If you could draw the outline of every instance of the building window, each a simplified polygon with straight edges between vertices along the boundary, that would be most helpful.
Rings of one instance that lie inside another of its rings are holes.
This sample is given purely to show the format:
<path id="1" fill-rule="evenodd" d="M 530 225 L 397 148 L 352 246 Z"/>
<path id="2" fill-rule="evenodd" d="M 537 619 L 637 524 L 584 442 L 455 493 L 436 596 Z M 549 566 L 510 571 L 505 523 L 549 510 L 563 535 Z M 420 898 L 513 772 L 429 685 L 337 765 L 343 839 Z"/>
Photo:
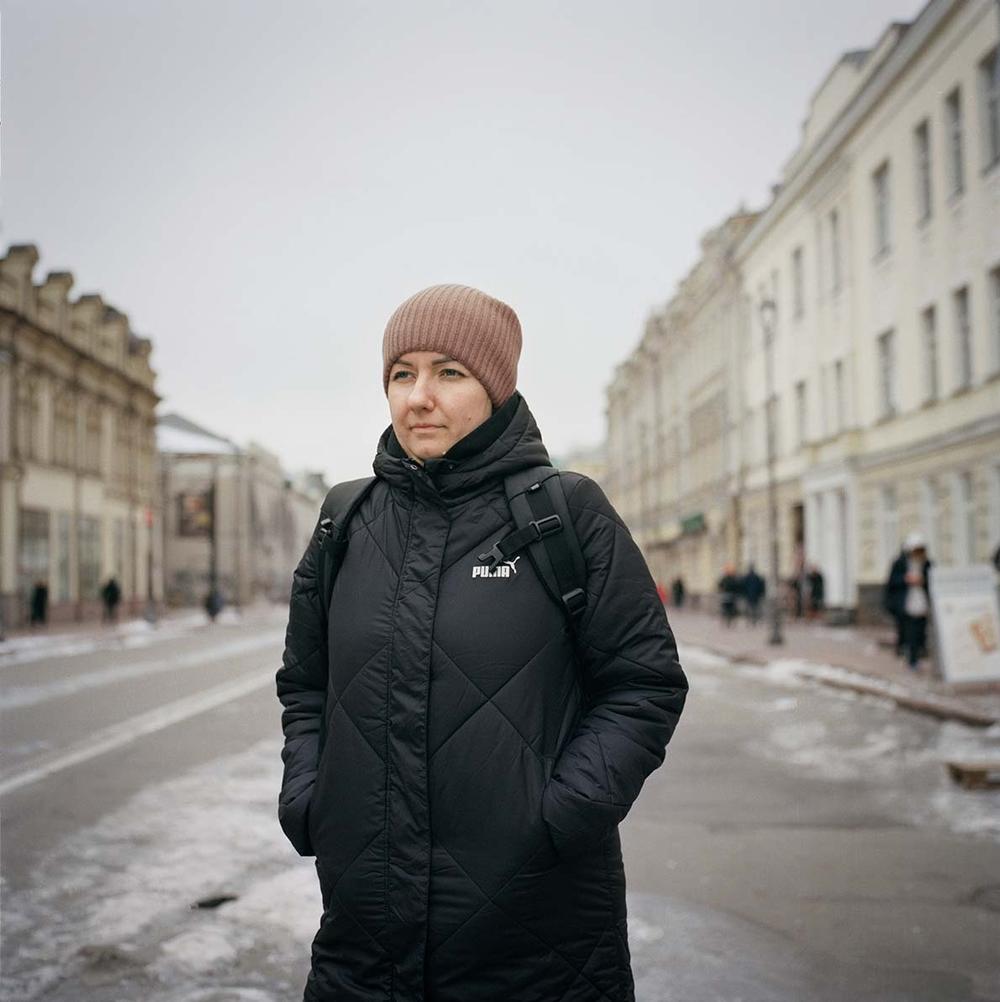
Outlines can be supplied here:
<path id="1" fill-rule="evenodd" d="M 800 446 L 806 443 L 807 439 L 807 409 L 806 386 L 805 381 L 798 381 L 795 386 L 796 426 L 797 444 Z"/>
<path id="2" fill-rule="evenodd" d="M 17 441 L 20 458 L 27 460 L 37 460 L 41 458 L 41 422 L 42 414 L 40 388 L 37 378 L 26 376 L 16 381 L 18 397 L 18 412 Z"/>
<path id="3" fill-rule="evenodd" d="M 929 220 L 932 214 L 932 172 L 930 127 L 929 122 L 926 118 L 916 128 L 914 132 L 914 140 L 917 176 L 916 181 L 918 221 L 923 222 Z"/>
<path id="4" fill-rule="evenodd" d="M 99 593 L 101 570 L 101 519 L 94 517 L 78 516 L 79 598 L 83 601 L 92 601 L 99 599 Z"/>
<path id="5" fill-rule="evenodd" d="M 875 234 L 875 253 L 877 257 L 886 254 L 891 250 L 891 225 L 890 182 L 889 163 L 885 161 L 872 175 Z"/>
<path id="6" fill-rule="evenodd" d="M 881 501 L 879 542 L 882 548 L 881 561 L 884 566 L 888 566 L 895 558 L 900 547 L 899 532 L 899 520 L 896 491 L 894 486 L 889 485 L 883 487 L 881 491 Z"/>
<path id="7" fill-rule="evenodd" d="M 40 510 L 22 509 L 20 513 L 18 568 L 22 595 L 28 601 L 36 583 L 41 582 L 49 586 L 49 512 Z"/>
<path id="8" fill-rule="evenodd" d="M 963 124 L 960 87 L 955 89 L 947 97 L 945 103 L 945 113 L 947 129 L 947 159 L 949 188 L 952 196 L 959 196 L 964 190 Z"/>
<path id="9" fill-rule="evenodd" d="M 778 399 L 774 398 L 766 403 L 764 409 L 765 439 L 765 455 L 769 455 L 766 450 L 768 441 L 776 459 L 780 454 L 780 439 L 778 421 Z"/>
<path id="10" fill-rule="evenodd" d="M 112 562 L 112 569 L 120 587 L 124 588 L 125 580 L 126 554 L 125 550 L 126 542 L 126 522 L 121 519 L 115 519 L 112 524 L 113 534 L 112 541 L 113 545 Z"/>
<path id="11" fill-rule="evenodd" d="M 923 310 L 922 317 L 922 332 L 924 367 L 924 391 L 925 401 L 929 402 L 937 399 L 939 395 L 938 366 L 938 354 L 936 312 L 934 305 Z"/>
<path id="12" fill-rule="evenodd" d="M 963 472 L 955 476 L 953 483 L 953 507 L 955 544 L 954 549 L 954 562 L 959 565 L 968 565 L 974 560 L 976 547 L 976 514 L 974 500 L 974 486 L 972 472 Z"/>
<path id="13" fill-rule="evenodd" d="M 60 392 L 56 399 L 54 410 L 54 430 L 53 457 L 55 464 L 70 467 L 75 466 L 76 408 L 75 396 L 72 391 L 67 389 Z"/>
<path id="14" fill-rule="evenodd" d="M 830 253 L 831 259 L 831 290 L 834 294 L 840 291 L 842 280 L 841 243 L 840 223 L 838 209 L 832 209 L 829 214 Z"/>
<path id="15" fill-rule="evenodd" d="M 993 371 L 1000 371 L 1000 265 L 991 271 L 989 283 L 990 293 L 990 312 L 989 316 L 990 330 L 990 335 L 993 357 Z"/>
<path id="16" fill-rule="evenodd" d="M 101 473 L 101 450 L 102 428 L 100 407 L 95 403 L 88 408 L 85 424 L 85 432 L 84 467 L 88 472 Z"/>
<path id="17" fill-rule="evenodd" d="M 929 477 L 921 482 L 920 502 L 921 512 L 921 528 L 927 543 L 928 553 L 932 558 L 937 556 L 938 552 L 937 537 L 938 519 L 937 482 L 935 478 Z"/>
<path id="18" fill-rule="evenodd" d="M 839 433 L 845 426 L 846 420 L 844 369 L 844 364 L 841 359 L 834 362 L 834 408 L 835 430 Z"/>
<path id="19" fill-rule="evenodd" d="M 982 144 L 984 161 L 983 166 L 985 170 L 1000 161 L 1000 59 L 997 54 L 999 50 L 995 48 L 980 64 L 979 71 L 982 118 Z"/>
<path id="20" fill-rule="evenodd" d="M 57 517 L 58 568 L 56 601 L 69 601 L 71 597 L 70 553 L 71 541 L 71 515 L 66 512 L 60 512 Z"/>
<path id="21" fill-rule="evenodd" d="M 803 249 L 800 245 L 793 251 L 792 258 L 793 313 L 794 317 L 798 319 L 804 315 L 804 254 Z"/>
<path id="22" fill-rule="evenodd" d="M 972 337 L 969 304 L 969 296 L 968 287 L 964 286 L 953 294 L 957 360 L 957 389 L 963 389 L 971 387 L 973 376 Z"/>
<path id="23" fill-rule="evenodd" d="M 885 418 L 890 417 L 897 412 L 896 367 L 894 331 L 889 330 L 878 337 L 878 349 L 879 369 L 881 388 L 881 416 Z"/>

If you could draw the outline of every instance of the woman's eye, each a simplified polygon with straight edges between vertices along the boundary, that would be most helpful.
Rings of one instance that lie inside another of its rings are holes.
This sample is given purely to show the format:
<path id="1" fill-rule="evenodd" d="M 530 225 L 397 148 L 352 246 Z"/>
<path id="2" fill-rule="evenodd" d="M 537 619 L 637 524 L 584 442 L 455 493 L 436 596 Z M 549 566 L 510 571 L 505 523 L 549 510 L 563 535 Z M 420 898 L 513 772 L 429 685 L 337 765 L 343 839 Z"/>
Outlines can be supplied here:
<path id="1" fill-rule="evenodd" d="M 459 370 L 448 368 L 450 369 L 442 369 L 441 372 L 448 375 L 460 376 L 464 376 L 464 373 Z"/>
<path id="2" fill-rule="evenodd" d="M 394 381 L 406 376 L 410 375 L 409 370 L 397 370 L 391 377 Z"/>

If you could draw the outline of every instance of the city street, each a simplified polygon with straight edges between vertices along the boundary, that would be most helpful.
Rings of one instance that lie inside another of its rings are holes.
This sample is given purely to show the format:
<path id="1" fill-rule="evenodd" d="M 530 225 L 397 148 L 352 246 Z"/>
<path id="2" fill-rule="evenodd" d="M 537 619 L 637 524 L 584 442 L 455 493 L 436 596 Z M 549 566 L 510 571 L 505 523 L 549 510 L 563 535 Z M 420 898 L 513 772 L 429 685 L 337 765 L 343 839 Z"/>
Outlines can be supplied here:
<path id="1" fill-rule="evenodd" d="M 281 773 L 279 711 L 272 680 L 281 654 L 285 609 L 260 607 L 242 617 L 227 613 L 212 627 L 198 614 L 165 621 L 156 631 L 142 624 L 0 645 L 3 765 L 3 999 L 63 1002 L 286 1002 L 300 996 L 320 907 L 312 861 L 298 858 L 278 830 L 274 808 Z M 885 700 L 824 687 L 776 665 L 737 664 L 696 647 L 682 650 L 692 692 L 664 767 L 653 775 L 621 830 L 630 898 L 629 930 L 639 1001 L 1000 1000 L 1000 792 L 968 792 L 950 784 L 940 760 L 956 751 L 1000 751 L 1000 733 L 910 713 Z"/>

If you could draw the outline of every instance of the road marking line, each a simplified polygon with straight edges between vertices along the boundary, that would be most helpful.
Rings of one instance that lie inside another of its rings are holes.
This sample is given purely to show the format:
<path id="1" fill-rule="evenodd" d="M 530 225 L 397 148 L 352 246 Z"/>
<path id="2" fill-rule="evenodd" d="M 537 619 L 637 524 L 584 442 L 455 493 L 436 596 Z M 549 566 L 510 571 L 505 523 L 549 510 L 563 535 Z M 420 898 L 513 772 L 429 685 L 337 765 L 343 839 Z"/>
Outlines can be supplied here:
<path id="1" fill-rule="evenodd" d="M 284 635 L 284 630 L 233 641 L 186 654 L 178 654 L 171 657 L 93 671 L 46 683 L 6 687 L 0 695 L 0 711 L 37 705 L 46 701 L 76 694 L 85 690 L 177 669 L 195 667 L 279 643 Z"/>
<path id="2" fill-rule="evenodd" d="M 0 781 L 0 797 L 60 771 L 211 709 L 274 683 L 274 673 L 265 671 L 258 675 L 245 676 L 162 706 L 99 731 L 70 750 Z"/>

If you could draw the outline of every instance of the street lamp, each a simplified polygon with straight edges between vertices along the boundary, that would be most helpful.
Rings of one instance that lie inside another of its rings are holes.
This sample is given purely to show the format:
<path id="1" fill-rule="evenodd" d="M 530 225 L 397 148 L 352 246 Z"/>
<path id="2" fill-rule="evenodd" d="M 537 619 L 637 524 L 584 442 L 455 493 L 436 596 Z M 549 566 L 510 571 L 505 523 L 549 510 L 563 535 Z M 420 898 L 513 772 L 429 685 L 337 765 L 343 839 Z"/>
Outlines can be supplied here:
<path id="1" fill-rule="evenodd" d="M 765 408 L 771 562 L 770 585 L 769 589 L 771 629 L 769 643 L 776 646 L 783 644 L 781 617 L 779 560 L 777 488 L 775 474 L 775 411 L 773 346 L 777 316 L 777 305 L 772 298 L 764 298 L 759 305 L 759 317 L 764 337 L 766 372 L 766 401 Z"/>

